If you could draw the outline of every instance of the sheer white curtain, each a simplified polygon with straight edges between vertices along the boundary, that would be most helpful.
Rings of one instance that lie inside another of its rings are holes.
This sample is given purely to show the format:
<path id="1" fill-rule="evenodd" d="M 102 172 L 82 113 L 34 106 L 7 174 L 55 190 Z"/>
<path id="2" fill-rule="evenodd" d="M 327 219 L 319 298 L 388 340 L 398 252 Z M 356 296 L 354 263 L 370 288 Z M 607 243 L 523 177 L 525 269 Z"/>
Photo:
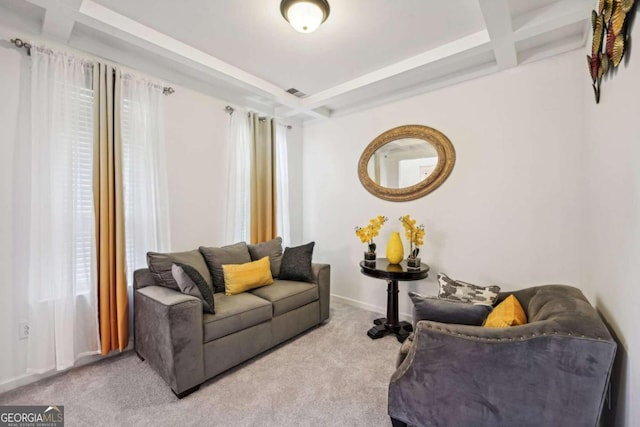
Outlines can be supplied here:
<path id="1" fill-rule="evenodd" d="M 226 228 L 226 241 L 230 243 L 249 240 L 250 220 L 251 176 L 252 122 L 247 112 L 242 110 L 236 109 L 230 116 L 227 140 L 228 156 L 228 182 Z"/>
<path id="2" fill-rule="evenodd" d="M 95 251 L 95 222 L 93 198 L 93 136 L 93 105 L 92 72 L 90 64 L 72 55 L 33 46 L 31 76 L 30 166 L 30 182 L 23 190 L 30 192 L 29 217 L 29 261 L 26 282 L 28 289 L 28 320 L 31 328 L 28 343 L 27 371 L 33 373 L 70 368 L 79 357 L 99 352 Z"/>
<path id="3" fill-rule="evenodd" d="M 132 275 L 135 270 L 146 266 L 146 251 L 155 251 L 164 252 L 170 249 L 168 193 L 166 174 L 166 155 L 163 131 L 164 127 L 162 84 L 154 82 L 128 72 L 123 75 L 122 85 L 123 95 L 122 117 L 123 177 L 124 194 L 126 257 L 128 285 L 132 286 Z"/>
<path id="4" fill-rule="evenodd" d="M 276 202 L 277 200 L 276 215 L 277 233 L 281 236 L 285 247 L 291 245 L 290 224 L 289 191 L 287 137 L 287 126 L 276 122 L 275 143 L 276 177 Z"/>

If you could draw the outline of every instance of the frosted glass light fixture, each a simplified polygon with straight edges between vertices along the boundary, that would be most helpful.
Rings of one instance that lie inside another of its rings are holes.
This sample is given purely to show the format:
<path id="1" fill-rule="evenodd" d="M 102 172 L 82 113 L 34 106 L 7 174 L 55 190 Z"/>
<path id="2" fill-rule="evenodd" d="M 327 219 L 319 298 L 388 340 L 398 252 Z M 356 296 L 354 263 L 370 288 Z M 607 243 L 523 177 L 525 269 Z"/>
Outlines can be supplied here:
<path id="1" fill-rule="evenodd" d="M 295 30 L 304 33 L 310 33 L 316 30 L 327 18 L 330 11 L 330 7 L 327 0 L 282 0 L 280 7 L 283 16 Z"/>

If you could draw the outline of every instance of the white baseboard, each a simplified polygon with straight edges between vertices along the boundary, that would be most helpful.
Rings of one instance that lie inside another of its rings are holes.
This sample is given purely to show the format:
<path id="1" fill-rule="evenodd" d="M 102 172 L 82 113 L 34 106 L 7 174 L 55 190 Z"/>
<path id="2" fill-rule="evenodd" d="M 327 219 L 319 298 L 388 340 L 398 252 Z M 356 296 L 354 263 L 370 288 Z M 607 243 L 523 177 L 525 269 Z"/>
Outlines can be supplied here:
<path id="1" fill-rule="evenodd" d="M 98 354 L 86 356 L 78 359 L 73 367 L 60 371 L 55 371 L 55 370 L 40 374 L 23 374 L 0 382 L 0 394 L 35 382 L 67 372 L 73 369 L 123 354 L 123 353 L 133 349 L 133 339 L 131 339 L 128 346 L 121 352 L 112 351 L 111 353 L 105 356 Z"/>
<path id="2" fill-rule="evenodd" d="M 384 316 L 386 312 L 386 307 L 381 307 L 346 297 L 331 293 L 331 298 L 342 302 L 355 307 L 361 308 L 368 311 L 381 314 Z M 399 313 L 399 320 L 404 321 L 412 322 L 412 315 L 407 313 Z"/>

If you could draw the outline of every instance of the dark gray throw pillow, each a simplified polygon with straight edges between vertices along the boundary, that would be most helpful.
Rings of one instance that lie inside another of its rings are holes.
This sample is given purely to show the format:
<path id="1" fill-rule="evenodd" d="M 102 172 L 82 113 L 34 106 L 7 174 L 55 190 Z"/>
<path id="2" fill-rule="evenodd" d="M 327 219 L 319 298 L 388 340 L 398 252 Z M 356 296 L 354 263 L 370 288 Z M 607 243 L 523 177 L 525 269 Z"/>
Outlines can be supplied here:
<path id="1" fill-rule="evenodd" d="M 282 237 L 276 237 L 276 238 L 266 242 L 254 244 L 249 244 L 248 248 L 252 261 L 259 260 L 266 256 L 269 256 L 271 272 L 273 278 L 278 278 L 280 272 L 283 253 L 282 242 Z"/>
<path id="2" fill-rule="evenodd" d="M 311 242 L 307 244 L 295 247 L 289 247 L 285 248 L 282 260 L 280 272 L 278 278 L 281 280 L 288 280 L 309 282 L 313 282 L 312 261 L 313 247 L 314 249 L 315 242 Z"/>
<path id="3" fill-rule="evenodd" d="M 192 251 L 168 253 L 147 252 L 147 263 L 150 271 L 159 285 L 181 291 L 172 274 L 172 265 L 175 263 L 181 263 L 191 266 L 196 269 L 209 285 L 213 286 L 212 278 L 206 263 L 201 253 L 197 249 Z"/>
<path id="4" fill-rule="evenodd" d="M 214 292 L 224 292 L 225 288 L 224 275 L 222 267 L 223 264 L 244 264 L 252 261 L 246 242 L 240 242 L 234 244 L 218 248 L 212 247 L 200 247 L 199 249 L 213 278 Z"/>
<path id="5" fill-rule="evenodd" d="M 443 323 L 468 325 L 481 326 L 493 307 L 482 304 L 475 304 L 464 302 L 447 301 L 433 297 L 427 297 L 410 291 L 409 295 L 414 305 L 413 314 L 414 320 L 414 324 L 421 320 L 428 320 Z"/>
<path id="6" fill-rule="evenodd" d="M 200 273 L 194 268 L 188 265 L 180 263 L 175 263 L 172 267 L 172 273 L 182 293 L 196 297 L 202 301 L 203 307 L 203 311 L 208 313 L 215 314 L 215 307 L 212 287 L 208 284 L 206 282 Z"/>

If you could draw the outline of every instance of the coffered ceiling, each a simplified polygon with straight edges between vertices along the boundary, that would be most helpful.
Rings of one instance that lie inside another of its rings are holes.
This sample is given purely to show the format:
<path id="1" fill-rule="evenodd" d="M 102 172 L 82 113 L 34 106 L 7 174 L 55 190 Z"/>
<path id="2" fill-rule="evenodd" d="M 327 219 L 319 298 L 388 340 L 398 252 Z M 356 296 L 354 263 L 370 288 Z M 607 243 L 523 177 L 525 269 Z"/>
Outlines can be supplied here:
<path id="1" fill-rule="evenodd" d="M 587 39 L 592 2 L 586 0 L 330 0 L 331 15 L 315 34 L 297 33 L 280 15 L 278 0 L 0 0 L 0 24 L 16 31 L 15 37 L 45 37 L 135 68 L 164 79 L 214 95 L 229 102 L 284 117 L 295 117 L 303 120 L 320 119 L 356 111 L 485 75 L 581 47 Z M 285 91 L 293 87 L 306 95 L 301 99 Z"/>

